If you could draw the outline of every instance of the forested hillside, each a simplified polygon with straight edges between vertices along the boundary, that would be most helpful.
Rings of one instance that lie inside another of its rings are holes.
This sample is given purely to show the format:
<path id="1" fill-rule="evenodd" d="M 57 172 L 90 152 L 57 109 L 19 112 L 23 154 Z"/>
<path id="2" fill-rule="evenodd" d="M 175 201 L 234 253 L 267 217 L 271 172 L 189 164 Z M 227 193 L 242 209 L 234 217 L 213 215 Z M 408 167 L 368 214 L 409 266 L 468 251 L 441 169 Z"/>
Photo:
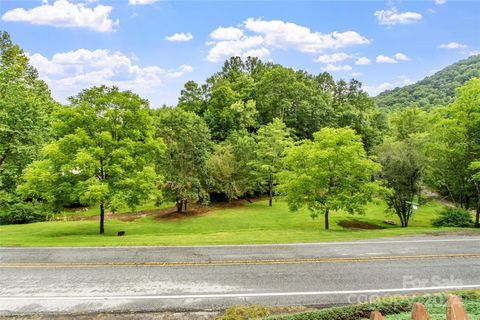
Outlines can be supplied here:
<path id="1" fill-rule="evenodd" d="M 480 55 L 476 55 L 463 60 L 459 61 L 424 79 L 408 86 L 396 88 L 392 90 L 388 90 L 381 93 L 374 99 L 379 107 L 393 109 L 414 106 L 426 109 L 436 106 L 449 104 L 453 101 L 455 94 L 455 89 L 459 87 L 473 77 L 480 77 Z"/>
<path id="2" fill-rule="evenodd" d="M 480 79 L 474 77 L 458 88 L 453 102 L 447 106 L 426 111 L 418 108 L 406 108 L 392 112 L 382 112 L 356 81 L 334 81 L 329 73 L 313 74 L 252 58 L 230 57 L 222 67 L 201 85 L 189 80 L 181 92 L 177 106 L 154 109 L 137 93 L 103 85 L 84 89 L 62 106 L 53 100 L 45 83 L 37 78 L 37 73 L 20 47 L 12 43 L 7 33 L 0 33 L 0 205 L 0 224 L 24 223 L 48 220 L 65 209 L 80 206 L 97 207 L 100 217 L 100 234 L 105 233 L 104 222 L 108 212 L 131 211 L 148 204 L 157 208 L 165 202 L 176 203 L 176 214 L 185 213 L 195 204 L 207 204 L 213 199 L 232 200 L 267 195 L 271 207 L 275 196 L 286 201 L 290 210 L 309 209 L 312 219 L 322 214 L 329 229 L 329 212 L 363 213 L 373 198 L 382 198 L 390 211 L 398 215 L 402 227 L 407 227 L 413 211 L 411 203 L 416 201 L 425 186 L 449 198 L 463 208 L 477 208 L 476 225 L 480 226 L 480 112 Z M 440 74 L 473 74 L 470 69 L 461 73 L 458 67 Z M 467 226 L 473 224 L 466 210 Z M 440 88 L 445 83 L 438 79 Z"/>

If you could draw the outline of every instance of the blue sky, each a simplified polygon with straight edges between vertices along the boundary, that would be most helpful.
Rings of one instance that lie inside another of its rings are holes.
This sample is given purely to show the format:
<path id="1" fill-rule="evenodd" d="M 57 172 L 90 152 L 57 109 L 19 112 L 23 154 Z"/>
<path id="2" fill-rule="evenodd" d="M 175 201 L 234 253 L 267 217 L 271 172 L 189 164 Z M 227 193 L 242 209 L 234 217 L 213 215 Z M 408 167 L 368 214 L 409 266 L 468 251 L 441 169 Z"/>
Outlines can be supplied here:
<path id="1" fill-rule="evenodd" d="M 0 29 L 8 31 L 12 37 L 28 54 L 33 65 L 37 67 L 41 78 L 47 81 L 55 98 L 61 102 L 85 88 L 103 83 L 133 90 L 150 101 L 153 108 L 165 104 L 174 105 L 185 82 L 192 79 L 202 84 L 206 78 L 221 68 L 222 62 L 231 55 L 254 55 L 296 69 L 302 69 L 315 74 L 328 70 L 337 79 L 358 78 L 371 95 L 419 80 L 454 62 L 480 52 L 480 2 L 447 0 L 399 1 L 199 1 L 132 0 L 118 1 L 94 0 L 19 1 L 0 0 Z"/>

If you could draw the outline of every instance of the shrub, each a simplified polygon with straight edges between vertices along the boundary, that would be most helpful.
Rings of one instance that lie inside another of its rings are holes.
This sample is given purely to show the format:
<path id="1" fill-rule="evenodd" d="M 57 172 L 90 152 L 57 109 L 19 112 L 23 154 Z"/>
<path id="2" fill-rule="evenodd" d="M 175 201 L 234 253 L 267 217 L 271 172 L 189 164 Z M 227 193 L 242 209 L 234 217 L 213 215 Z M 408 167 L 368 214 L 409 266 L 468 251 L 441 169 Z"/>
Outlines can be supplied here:
<path id="1" fill-rule="evenodd" d="M 414 296 L 384 297 L 372 302 L 355 305 L 349 305 L 337 307 L 333 307 L 311 312 L 306 312 L 289 315 L 285 315 L 271 316 L 265 319 L 272 320 L 359 320 L 369 318 L 372 311 L 379 311 L 385 316 L 407 313 L 410 314 L 413 303 L 418 302 L 423 304 L 428 308 L 440 305 L 444 306 L 446 304 L 448 292 L 445 293 L 425 295 L 421 296 Z M 475 303 L 474 309 L 480 301 L 479 290 L 474 291 L 461 291 L 451 292 L 461 298 L 464 303 Z"/>
<path id="2" fill-rule="evenodd" d="M 272 317 L 267 318 L 273 320 L 356 320 L 369 318 L 372 311 L 380 311 L 383 315 L 396 314 L 409 311 L 411 307 L 413 299 L 404 299 L 406 300 L 382 301 L 357 305 L 349 305 L 341 307 L 336 307 L 324 309 L 318 311 L 302 313 L 292 315 Z"/>
<path id="3" fill-rule="evenodd" d="M 48 214 L 46 210 L 40 205 L 31 203 L 23 202 L 15 202 L 4 207 L 0 209 L 0 225 L 11 224 L 22 224 L 35 222 L 46 221 L 48 218 Z"/>
<path id="4" fill-rule="evenodd" d="M 226 309 L 224 313 L 215 318 L 215 320 L 243 320 L 266 319 L 267 316 L 277 314 L 277 315 L 281 314 L 284 315 L 296 313 L 300 312 L 304 312 L 311 309 L 304 306 L 278 306 L 256 305 L 234 305 Z"/>
<path id="5" fill-rule="evenodd" d="M 473 223 L 472 218 L 470 214 L 467 210 L 459 208 L 446 208 L 441 211 L 439 217 L 433 221 L 432 225 L 436 227 L 473 227 Z"/>
<path id="6" fill-rule="evenodd" d="M 240 320 L 257 319 L 261 319 L 269 315 L 271 311 L 267 307 L 258 305 L 250 305 L 248 306 L 232 306 L 227 309 L 223 315 L 217 318 L 217 320 Z"/>

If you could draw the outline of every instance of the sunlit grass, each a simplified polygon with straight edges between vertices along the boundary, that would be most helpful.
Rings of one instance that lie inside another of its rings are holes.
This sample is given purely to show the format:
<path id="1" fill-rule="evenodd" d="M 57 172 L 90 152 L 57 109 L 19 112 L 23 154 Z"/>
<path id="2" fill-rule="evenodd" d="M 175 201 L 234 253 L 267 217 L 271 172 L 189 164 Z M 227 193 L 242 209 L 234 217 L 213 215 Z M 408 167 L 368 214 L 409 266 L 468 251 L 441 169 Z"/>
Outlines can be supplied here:
<path id="1" fill-rule="evenodd" d="M 221 244 L 278 243 L 336 241 L 363 239 L 441 231 L 455 229 L 437 228 L 431 227 L 431 220 L 435 218 L 442 207 L 437 201 L 430 202 L 419 208 L 415 215 L 415 223 L 407 228 L 400 228 L 396 216 L 385 214 L 385 205 L 381 201 L 369 204 L 365 215 L 352 215 L 337 212 L 331 213 L 330 230 L 324 231 L 323 215 L 313 221 L 310 217 L 308 211 L 290 212 L 285 202 L 275 201 L 273 207 L 269 207 L 267 201 L 259 201 L 243 206 L 232 208 L 216 209 L 197 216 L 190 216 L 175 220 L 157 220 L 151 217 L 140 218 L 130 222 L 126 222 L 108 218 L 106 222 L 106 235 L 99 235 L 99 221 L 56 221 L 19 225 L 0 226 L 0 245 L 7 246 L 117 246 L 136 245 L 176 245 Z M 346 230 L 336 224 L 344 219 L 355 219 L 383 226 L 386 229 L 372 230 Z M 385 219 L 397 221 L 397 225 L 393 226 L 383 223 Z M 127 235 L 120 237 L 116 236 L 118 231 L 125 231 Z"/>

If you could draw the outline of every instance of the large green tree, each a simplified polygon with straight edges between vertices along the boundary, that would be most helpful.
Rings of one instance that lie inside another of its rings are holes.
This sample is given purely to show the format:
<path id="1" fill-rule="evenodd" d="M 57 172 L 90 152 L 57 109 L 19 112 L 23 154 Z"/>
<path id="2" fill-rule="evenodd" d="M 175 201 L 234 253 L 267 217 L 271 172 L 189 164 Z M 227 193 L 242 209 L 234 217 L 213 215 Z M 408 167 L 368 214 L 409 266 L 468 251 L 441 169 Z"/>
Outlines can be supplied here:
<path id="1" fill-rule="evenodd" d="M 472 177 L 472 179 L 474 182 L 476 189 L 478 197 L 477 198 L 476 210 L 475 225 L 476 228 L 480 228 L 480 160 L 476 160 L 478 161 L 473 161 L 470 166 L 470 168 L 474 173 Z"/>
<path id="2" fill-rule="evenodd" d="M 189 81 L 185 83 L 184 87 L 181 91 L 177 106 L 183 110 L 193 112 L 198 115 L 203 116 L 207 106 L 207 101 L 205 95 L 206 86 L 200 86 L 193 81 Z"/>
<path id="3" fill-rule="evenodd" d="M 186 212 L 188 202 L 208 201 L 208 194 L 205 188 L 207 177 L 207 162 L 212 146 L 210 139 L 210 131 L 203 119 L 191 112 L 187 112 L 177 108 L 164 108 L 157 111 L 157 118 L 155 123 L 156 129 L 156 136 L 162 138 L 167 147 L 165 155 L 158 160 L 159 165 L 165 177 L 165 195 L 176 202 L 178 212 L 182 212 L 182 206 Z"/>
<path id="4" fill-rule="evenodd" d="M 7 205 L 16 198 L 16 188 L 25 167 L 36 158 L 43 144 L 48 140 L 50 132 L 49 127 L 49 116 L 55 104 L 45 83 L 38 79 L 37 71 L 28 63 L 28 59 L 19 46 L 13 44 L 8 33 L 0 31 L 0 206 Z"/>
<path id="5" fill-rule="evenodd" d="M 413 205 L 414 199 L 420 195 L 425 166 L 425 162 L 421 147 L 418 141 L 412 139 L 400 140 L 395 140 L 388 137 L 377 149 L 378 160 L 382 166 L 382 170 L 380 176 L 385 182 L 390 191 L 385 193 L 385 196 L 388 207 L 399 217 L 402 227 L 407 227 L 410 219 L 413 213 Z"/>
<path id="6" fill-rule="evenodd" d="M 480 169 L 478 162 L 480 158 L 480 78 L 473 78 L 466 82 L 465 85 L 457 89 L 457 95 L 456 100 L 452 103 L 453 113 L 463 127 L 464 138 L 466 150 L 466 156 L 469 162 L 470 175 L 469 179 L 469 183 L 474 185 L 474 189 L 476 192 L 476 210 L 475 227 L 480 228 L 480 174 L 474 171 L 475 168 Z"/>
<path id="7" fill-rule="evenodd" d="M 254 174 L 253 164 L 256 158 L 255 150 L 256 148 L 256 143 L 253 136 L 244 131 L 231 133 L 227 140 L 216 145 L 208 160 L 208 166 L 210 174 L 210 187 L 211 191 L 224 194 L 229 201 L 252 194 L 258 190 L 257 180 Z"/>
<path id="8" fill-rule="evenodd" d="M 33 162 L 24 172 L 25 183 L 20 186 L 21 193 L 29 197 L 60 205 L 66 201 L 78 201 L 83 204 L 100 206 L 100 233 L 104 234 L 105 209 L 116 211 L 126 205 L 133 209 L 144 201 L 158 197 L 162 178 L 156 173 L 154 164 L 157 157 L 162 153 L 164 146 L 162 140 L 154 138 L 154 127 L 147 101 L 129 91 L 120 92 L 116 87 L 100 86 L 85 90 L 71 98 L 68 106 L 58 108 L 53 115 L 53 133 L 57 140 L 43 148 L 42 160 Z"/>
<path id="9" fill-rule="evenodd" d="M 455 101 L 446 107 L 438 108 L 433 111 L 430 142 L 427 146 L 426 151 L 430 161 L 428 180 L 429 184 L 438 191 L 447 196 L 461 207 L 470 208 L 471 200 L 480 196 L 476 188 L 475 181 L 472 177 L 471 163 L 480 158 L 480 79 L 474 78 L 465 83 L 465 85 L 457 89 Z"/>
<path id="10" fill-rule="evenodd" d="M 380 165 L 367 156 L 360 137 L 350 128 L 335 129 L 331 128 L 324 128 L 314 134 L 314 141 L 304 140 L 295 146 L 286 149 L 286 156 L 283 162 L 285 169 L 279 173 L 279 180 L 278 191 L 286 200 L 291 210 L 296 211 L 305 206 L 311 213 L 312 219 L 322 213 L 325 218 L 325 229 L 329 229 L 329 213 L 334 210 L 344 210 L 350 213 L 363 213 L 364 207 L 379 187 L 371 178 L 380 170 Z"/>
<path id="11" fill-rule="evenodd" d="M 255 94 L 255 98 L 261 124 L 268 124 L 275 118 L 279 118 L 290 128 L 292 128 L 295 136 L 300 139 L 307 138 L 311 138 L 313 133 L 323 127 L 334 126 L 334 122 L 332 106 L 333 94 L 327 83 L 332 79 L 327 76 L 323 76 L 315 77 L 301 70 L 298 71 L 278 65 L 272 65 L 263 69 L 257 80 Z"/>
<path id="12" fill-rule="evenodd" d="M 333 123 L 329 126 L 336 127 L 351 127 L 355 132 L 361 136 L 366 151 L 370 154 L 373 150 L 374 146 L 381 142 L 381 138 L 387 126 L 386 120 L 383 114 L 378 111 L 375 107 L 373 100 L 369 98 L 366 92 L 362 90 L 361 83 L 353 78 L 349 83 L 342 80 L 338 81 L 334 88 L 333 103 Z"/>
<path id="13" fill-rule="evenodd" d="M 282 160 L 284 156 L 284 150 L 288 147 L 292 145 L 292 140 L 285 124 L 280 119 L 275 118 L 272 123 L 264 126 L 259 129 L 256 136 L 257 144 L 255 154 L 256 152 L 256 157 L 253 163 L 253 169 L 257 176 L 261 184 L 265 189 L 269 197 L 269 206 L 272 206 L 273 194 L 273 189 L 277 182 L 276 176 L 282 166 Z"/>
<path id="14" fill-rule="evenodd" d="M 242 100 L 240 92 L 235 91 L 229 84 L 223 83 L 213 88 L 204 116 L 205 120 L 212 132 L 212 136 L 215 140 L 222 141 L 226 139 L 233 131 L 244 130 L 253 131 L 257 126 L 257 112 L 255 100 Z"/>
<path id="15" fill-rule="evenodd" d="M 410 219 L 413 213 L 413 205 L 414 199 L 420 196 L 425 171 L 427 164 L 423 150 L 424 143 L 428 138 L 427 130 L 428 120 L 428 116 L 426 112 L 418 108 L 409 108 L 402 110 L 398 110 L 390 115 L 390 128 L 388 136 L 384 139 L 383 143 L 376 147 L 375 151 L 382 168 L 380 175 L 389 189 L 389 192 L 385 192 L 384 196 L 390 210 L 398 216 L 402 227 L 407 227 Z"/>

